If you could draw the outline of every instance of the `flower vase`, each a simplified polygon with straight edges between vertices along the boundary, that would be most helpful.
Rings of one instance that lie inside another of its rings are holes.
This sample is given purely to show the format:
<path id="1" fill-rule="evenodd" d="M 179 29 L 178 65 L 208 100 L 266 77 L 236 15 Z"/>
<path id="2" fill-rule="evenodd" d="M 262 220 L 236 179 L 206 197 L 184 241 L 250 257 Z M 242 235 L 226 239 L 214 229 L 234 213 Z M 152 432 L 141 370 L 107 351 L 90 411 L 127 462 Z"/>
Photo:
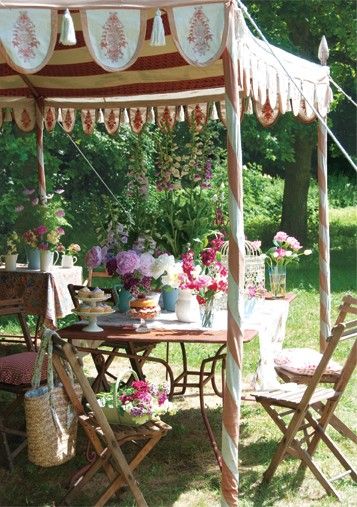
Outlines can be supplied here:
<path id="1" fill-rule="evenodd" d="M 269 272 L 270 290 L 273 298 L 281 298 L 285 297 L 286 293 L 286 265 L 276 265 L 269 268 Z"/>
<path id="2" fill-rule="evenodd" d="M 17 252 L 16 254 L 7 254 L 3 256 L 5 260 L 5 270 L 8 271 L 16 271 L 16 264 L 18 256 Z"/>
<path id="3" fill-rule="evenodd" d="M 215 314 L 214 299 L 215 298 L 211 298 L 204 304 L 200 304 L 200 310 L 201 326 L 204 328 L 212 328 L 213 326 Z"/>
<path id="4" fill-rule="evenodd" d="M 175 308 L 176 314 L 179 321 L 190 323 L 198 322 L 200 313 L 199 309 L 199 305 L 196 296 L 192 293 L 190 289 L 182 289 L 184 290 L 179 290 L 178 297 Z"/>
<path id="5" fill-rule="evenodd" d="M 51 271 L 52 267 L 56 264 L 57 260 L 58 260 L 59 254 L 58 252 L 52 252 L 48 250 L 41 250 L 40 253 L 40 269 L 42 272 L 46 272 Z"/>
<path id="6" fill-rule="evenodd" d="M 37 248 L 26 247 L 26 251 L 28 263 L 28 269 L 33 270 L 39 270 L 40 268 L 40 250 Z"/>
<path id="7" fill-rule="evenodd" d="M 163 301 L 163 309 L 169 312 L 175 312 L 175 308 L 178 297 L 178 290 L 177 288 L 173 288 L 169 286 L 165 286 L 163 289 L 162 293 Z"/>
<path id="8" fill-rule="evenodd" d="M 75 256 L 64 254 L 62 256 L 61 263 L 61 267 L 66 268 L 73 268 L 74 265 L 77 261 L 77 257 Z"/>

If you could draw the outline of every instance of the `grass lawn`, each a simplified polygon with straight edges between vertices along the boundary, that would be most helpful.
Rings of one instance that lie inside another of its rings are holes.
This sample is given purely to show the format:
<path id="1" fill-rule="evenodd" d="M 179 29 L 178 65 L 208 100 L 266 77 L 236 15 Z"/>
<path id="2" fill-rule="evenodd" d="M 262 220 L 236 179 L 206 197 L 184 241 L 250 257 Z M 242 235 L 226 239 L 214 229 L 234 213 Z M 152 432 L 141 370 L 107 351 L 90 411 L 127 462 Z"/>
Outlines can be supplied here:
<path id="1" fill-rule="evenodd" d="M 179 410 L 176 415 L 164 419 L 174 428 L 141 465 L 136 474 L 149 506 L 208 507 L 219 505 L 220 474 L 202 425 L 197 396 L 190 396 L 186 399 L 177 399 Z M 261 475 L 267 467 L 280 436 L 279 432 L 262 409 L 255 404 L 247 403 L 242 405 L 240 452 L 240 505 L 245 506 L 279 506 L 290 507 L 339 505 L 334 499 L 327 496 L 321 486 L 308 471 L 304 478 L 296 478 L 298 462 L 289 458 L 281 464 L 269 486 L 260 486 Z M 0 466 L 0 506 L 46 506 L 58 504 L 65 493 L 71 474 L 84 463 L 85 440 L 80 433 L 78 443 L 77 456 L 67 464 L 51 469 L 42 469 L 28 462 L 24 451 L 17 459 L 15 472 L 11 474 Z M 316 250 L 312 257 L 303 259 L 299 266 L 288 268 L 288 288 L 295 291 L 298 296 L 290 308 L 285 347 L 308 346 L 318 348 L 319 332 L 318 257 Z M 333 318 L 343 294 L 356 291 L 356 274 L 355 233 L 356 211 L 351 208 L 331 211 L 331 273 L 333 297 Z M 356 407 L 355 403 L 356 381 L 354 377 L 336 413 L 343 421 L 356 430 Z M 343 505 L 350 506 L 357 505 L 357 491 L 351 479 L 345 478 L 335 483 L 343 498 Z M 248 377 L 256 367 L 258 355 L 258 344 L 256 340 L 244 346 L 244 376 Z M 330 453 L 321 446 L 316 457 L 322 469 L 329 475 L 336 475 L 340 469 Z M 101 478 L 99 474 L 72 505 L 92 505 L 101 483 Z M 210 421 L 219 439 L 221 424 L 221 406 L 218 399 L 208 396 Z M 331 431 L 343 452 L 356 463 L 356 453 L 348 441 Z M 198 366 L 206 351 L 198 346 L 190 346 L 189 357 L 193 366 Z M 121 504 L 128 507 L 134 504 L 130 495 L 124 492 Z M 173 364 L 179 361 L 179 353 L 172 349 L 171 355 Z M 161 345 L 157 350 L 162 355 L 166 352 Z M 115 499 L 109 505 L 119 505 Z M 13 327 L 8 322 L 6 328 Z"/>

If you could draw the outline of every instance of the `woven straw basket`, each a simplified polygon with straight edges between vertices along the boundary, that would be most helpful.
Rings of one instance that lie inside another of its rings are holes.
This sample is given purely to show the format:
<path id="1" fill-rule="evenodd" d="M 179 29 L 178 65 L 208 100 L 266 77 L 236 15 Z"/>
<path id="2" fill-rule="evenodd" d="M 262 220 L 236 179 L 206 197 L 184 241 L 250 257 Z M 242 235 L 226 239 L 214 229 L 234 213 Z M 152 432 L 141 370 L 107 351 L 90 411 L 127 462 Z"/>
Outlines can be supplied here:
<path id="1" fill-rule="evenodd" d="M 55 420 L 51 409 L 50 396 L 47 386 L 43 386 L 33 391 L 29 391 L 25 396 L 25 409 L 28 444 L 28 457 L 31 462 L 39 466 L 46 467 L 56 466 L 64 463 L 71 459 L 75 454 L 78 422 L 77 417 L 73 415 L 73 409 L 63 387 L 56 387 L 51 391 L 52 401 L 51 400 L 53 410 L 58 418 L 59 425 L 55 424 Z M 79 385 L 73 385 L 79 400 L 82 395 L 82 391 Z"/>

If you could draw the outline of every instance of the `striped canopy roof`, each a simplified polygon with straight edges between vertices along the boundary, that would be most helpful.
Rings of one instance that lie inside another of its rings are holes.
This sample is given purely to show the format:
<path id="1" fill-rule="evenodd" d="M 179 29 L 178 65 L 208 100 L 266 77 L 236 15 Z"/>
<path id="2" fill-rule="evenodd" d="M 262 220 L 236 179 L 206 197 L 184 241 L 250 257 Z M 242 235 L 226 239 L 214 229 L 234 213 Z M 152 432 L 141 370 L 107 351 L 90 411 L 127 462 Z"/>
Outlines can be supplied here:
<path id="1" fill-rule="evenodd" d="M 111 1 L 103 2 L 86 0 L 50 2 L 46 0 L 26 2 L 13 0 L 0 2 L 0 108 L 12 108 L 18 111 L 40 99 L 46 107 L 86 110 L 159 106 L 175 106 L 222 101 L 224 94 L 224 77 L 221 57 L 225 47 L 227 28 L 227 2 L 222 0 L 209 0 L 199 4 L 192 0 L 174 1 L 145 0 L 124 2 Z M 239 50 L 239 79 L 245 106 L 249 106 L 248 100 L 253 102 L 258 116 L 265 117 L 267 125 L 273 123 L 278 115 L 292 110 L 295 115 L 308 122 L 316 117 L 266 46 L 252 35 L 246 26 L 242 15 L 239 10 L 236 21 L 237 42 Z M 324 115 L 328 108 L 331 98 L 328 68 L 304 60 L 272 46 L 308 100 Z M 70 8 L 75 27 L 77 42 L 75 46 L 64 46 L 59 41 L 63 14 L 66 7 Z M 154 15 L 160 6 L 165 33 L 165 45 L 155 46 L 150 44 Z"/>

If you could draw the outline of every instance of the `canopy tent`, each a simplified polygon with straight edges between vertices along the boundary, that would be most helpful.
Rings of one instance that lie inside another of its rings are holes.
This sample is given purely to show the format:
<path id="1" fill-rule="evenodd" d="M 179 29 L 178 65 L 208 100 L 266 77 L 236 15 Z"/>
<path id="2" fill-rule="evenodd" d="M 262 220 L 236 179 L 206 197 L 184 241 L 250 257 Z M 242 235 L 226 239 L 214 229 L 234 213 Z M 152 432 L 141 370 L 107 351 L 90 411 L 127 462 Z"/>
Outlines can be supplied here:
<path id="1" fill-rule="evenodd" d="M 13 120 L 24 132 L 36 129 L 40 190 L 44 200 L 46 195 L 43 155 L 43 129 L 52 130 L 59 119 L 67 133 L 73 129 L 76 111 L 80 110 L 84 132 L 91 133 L 102 112 L 107 131 L 113 135 L 128 115 L 133 130 L 138 133 L 146 121 L 153 121 L 171 128 L 185 111 L 186 118 L 200 128 L 216 110 L 227 127 L 230 228 L 227 357 L 227 379 L 224 398 L 222 452 L 222 503 L 236 506 L 238 487 L 238 438 L 242 353 L 242 331 L 243 297 L 239 287 L 243 287 L 244 265 L 244 247 L 242 165 L 240 126 L 240 117 L 254 105 L 255 113 L 264 126 L 274 124 L 279 115 L 290 111 L 303 122 L 309 123 L 315 120 L 315 109 L 325 118 L 331 99 L 328 67 L 311 63 L 272 46 L 276 59 L 267 46 L 251 34 L 234 0 L 207 0 L 201 3 L 193 0 L 153 0 L 111 1 L 85 0 L 35 1 L 7 0 L 0 2 L 0 121 Z M 320 188 L 320 252 L 321 340 L 328 336 L 330 298 L 329 275 L 329 245 L 327 199 L 327 135 L 325 127 L 319 121 L 318 138 L 318 172 Z M 77 42 L 69 47 L 60 43 L 60 34 L 65 8 L 69 8 L 74 22 Z M 166 38 L 158 44 L 151 32 L 160 29 L 162 21 Z M 279 64 L 278 59 L 282 61 L 288 75 Z"/>

